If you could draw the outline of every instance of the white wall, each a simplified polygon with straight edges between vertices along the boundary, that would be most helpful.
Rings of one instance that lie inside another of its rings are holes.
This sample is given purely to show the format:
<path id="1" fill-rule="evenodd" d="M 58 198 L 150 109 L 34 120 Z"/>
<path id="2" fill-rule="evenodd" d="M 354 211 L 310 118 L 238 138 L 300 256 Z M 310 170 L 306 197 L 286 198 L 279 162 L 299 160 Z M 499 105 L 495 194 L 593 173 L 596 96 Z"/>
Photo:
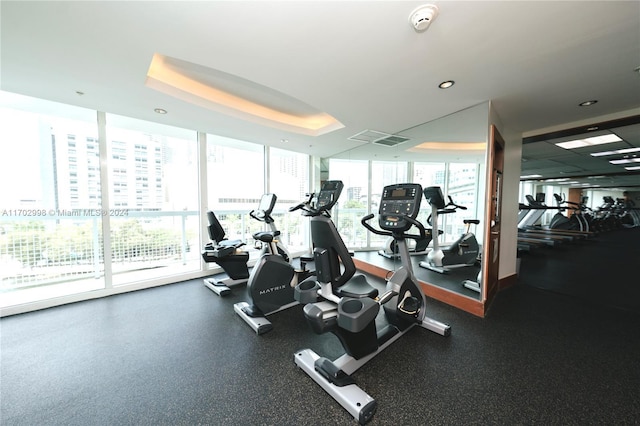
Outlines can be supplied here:
<path id="1" fill-rule="evenodd" d="M 516 274 L 517 242 L 517 224 L 519 185 L 521 169 L 522 135 L 509 129 L 503 125 L 502 121 L 491 104 L 489 112 L 489 125 L 495 125 L 505 142 L 501 220 L 501 229 L 499 278 L 504 278 Z"/>

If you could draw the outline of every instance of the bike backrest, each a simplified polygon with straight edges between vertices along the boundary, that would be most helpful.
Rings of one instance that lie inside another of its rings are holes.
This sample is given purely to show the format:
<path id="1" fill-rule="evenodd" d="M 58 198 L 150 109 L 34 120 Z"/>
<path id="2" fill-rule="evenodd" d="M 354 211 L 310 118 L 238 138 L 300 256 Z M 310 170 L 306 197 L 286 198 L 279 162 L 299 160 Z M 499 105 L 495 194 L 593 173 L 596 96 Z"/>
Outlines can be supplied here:
<path id="1" fill-rule="evenodd" d="M 217 243 L 224 240 L 226 235 L 224 230 L 213 211 L 208 211 L 207 214 L 209 224 L 207 228 L 209 236 L 211 240 Z"/>

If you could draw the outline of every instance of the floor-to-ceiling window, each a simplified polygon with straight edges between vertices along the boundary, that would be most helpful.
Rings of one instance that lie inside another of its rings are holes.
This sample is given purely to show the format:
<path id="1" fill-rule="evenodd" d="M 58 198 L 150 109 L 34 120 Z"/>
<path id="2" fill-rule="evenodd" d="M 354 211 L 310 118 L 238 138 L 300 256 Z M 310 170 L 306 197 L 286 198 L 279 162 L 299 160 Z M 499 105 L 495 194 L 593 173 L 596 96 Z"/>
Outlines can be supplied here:
<path id="1" fill-rule="evenodd" d="M 261 145 L 213 135 L 207 133 L 207 171 L 208 209 L 214 212 L 226 233 L 226 238 L 233 240 L 241 240 L 248 244 L 242 248 L 249 251 L 253 256 L 257 255 L 257 251 L 253 249 L 252 233 L 263 230 L 264 224 L 250 217 L 249 212 L 258 208 L 260 200 L 265 191 L 265 147 Z"/>
<path id="2" fill-rule="evenodd" d="M 239 239 L 247 243 L 245 247 L 254 258 L 260 252 L 254 249 L 253 233 L 265 229 L 265 224 L 250 217 L 249 212 L 258 208 L 262 195 L 268 192 L 274 193 L 278 199 L 272 214 L 284 244 L 291 254 L 308 251 L 307 225 L 299 213 L 289 214 L 288 209 L 304 198 L 309 186 L 309 159 L 308 155 L 218 136 L 207 134 L 207 167 L 208 209 L 213 211 L 225 230 L 228 239 Z"/>
<path id="3" fill-rule="evenodd" d="M 101 189 L 98 135 L 96 112 L 51 102 L 0 92 L 0 222 L 0 277 L 1 307 L 10 306 L 104 288 L 104 261 L 102 247 L 102 224 L 104 208 L 101 203 Z"/>
<path id="4" fill-rule="evenodd" d="M 372 161 L 371 168 L 371 208 L 370 212 L 377 215 L 383 188 L 388 185 L 407 182 L 407 172 L 408 166 L 407 162 L 376 161 Z M 382 246 L 390 238 L 375 234 L 369 233 L 369 242 L 370 246 L 377 247 Z M 372 224 L 377 227 L 377 223 Z"/>
<path id="5" fill-rule="evenodd" d="M 255 253 L 251 236 L 255 231 L 264 229 L 264 224 L 249 218 L 249 211 L 256 208 L 263 193 L 269 190 L 278 194 L 278 203 L 273 214 L 291 253 L 306 252 L 309 248 L 307 221 L 298 214 L 289 214 L 288 208 L 303 199 L 309 187 L 309 155 L 207 134 L 198 134 L 195 130 L 183 129 L 8 93 L 0 92 L 0 177 L 4 183 L 0 188 L 0 307 L 3 315 L 158 285 L 213 273 L 217 265 L 202 265 L 200 251 L 207 238 L 202 219 L 207 208 L 219 212 L 230 238 L 240 238 L 248 242 L 246 248 Z M 206 174 L 207 182 L 198 180 Z"/>
<path id="6" fill-rule="evenodd" d="M 464 207 L 464 209 L 458 208 L 455 213 L 446 215 L 445 222 L 445 226 L 440 228 L 443 232 L 443 241 L 452 242 L 456 240 L 466 231 L 467 227 L 463 221 L 466 219 L 481 219 L 482 211 L 477 211 L 478 187 L 479 176 L 477 164 L 473 163 L 448 163 L 448 181 L 447 179 L 446 201 L 449 201 L 449 196 L 456 205 Z M 477 235 L 475 225 L 471 225 L 468 230 Z"/>
<path id="7" fill-rule="evenodd" d="M 437 186 L 444 190 L 446 178 L 446 167 L 445 163 L 435 163 L 415 162 L 413 168 L 413 182 L 421 184 L 423 190 L 428 187 Z M 418 218 L 425 226 L 430 227 L 428 224 L 429 217 L 431 213 L 431 207 L 423 196 L 420 211 Z"/>
<path id="8" fill-rule="evenodd" d="M 308 228 L 308 218 L 301 215 L 299 210 L 290 214 L 287 209 L 300 203 L 305 197 L 309 190 L 309 159 L 308 155 L 275 148 L 268 148 L 269 156 L 269 190 L 277 195 L 278 199 L 273 215 L 277 227 L 281 232 L 283 243 L 291 254 L 307 252 L 310 246 Z"/>
<path id="9" fill-rule="evenodd" d="M 110 114 L 106 118 L 109 214 L 111 259 L 114 285 L 119 285 L 200 270 L 200 238 L 198 169 L 196 132 Z"/>
<path id="10" fill-rule="evenodd" d="M 374 205 L 374 200 L 370 200 L 369 193 L 369 162 L 365 160 L 355 160 L 329 159 L 329 180 L 342 180 L 344 187 L 339 202 L 333 210 L 333 219 L 346 245 L 351 248 L 369 248 L 367 231 L 360 223 L 361 218 L 368 214 L 370 203 Z"/>

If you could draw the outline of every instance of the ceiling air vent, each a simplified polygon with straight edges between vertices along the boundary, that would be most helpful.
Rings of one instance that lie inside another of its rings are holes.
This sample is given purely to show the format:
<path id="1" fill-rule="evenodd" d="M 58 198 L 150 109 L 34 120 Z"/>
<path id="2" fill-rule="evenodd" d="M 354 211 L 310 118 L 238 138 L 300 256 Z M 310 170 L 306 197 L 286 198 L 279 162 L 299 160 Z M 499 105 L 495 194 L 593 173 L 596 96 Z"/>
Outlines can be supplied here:
<path id="1" fill-rule="evenodd" d="M 381 132 L 372 130 L 366 130 L 359 133 L 348 138 L 350 140 L 371 143 L 390 147 L 395 146 L 409 140 L 409 138 L 404 137 Z"/>
<path id="2" fill-rule="evenodd" d="M 408 138 L 396 135 L 389 135 L 389 136 L 372 142 L 375 144 L 391 147 L 398 145 L 410 139 Z"/>
<path id="3" fill-rule="evenodd" d="M 365 142 L 370 143 L 380 139 L 385 138 L 392 135 L 372 130 L 365 130 L 358 133 L 348 138 L 350 140 Z"/>

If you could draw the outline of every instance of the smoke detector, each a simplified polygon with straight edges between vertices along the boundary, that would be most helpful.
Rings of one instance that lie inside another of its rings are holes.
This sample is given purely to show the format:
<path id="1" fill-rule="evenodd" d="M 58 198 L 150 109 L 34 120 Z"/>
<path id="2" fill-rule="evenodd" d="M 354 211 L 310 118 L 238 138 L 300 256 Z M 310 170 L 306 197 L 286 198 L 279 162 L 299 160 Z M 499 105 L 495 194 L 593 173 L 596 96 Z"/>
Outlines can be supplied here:
<path id="1" fill-rule="evenodd" d="M 409 22 L 414 29 L 418 32 L 424 32 L 428 28 L 431 23 L 436 17 L 438 13 L 438 8 L 434 5 L 429 4 L 427 5 L 420 6 L 413 10 L 409 16 Z"/>

